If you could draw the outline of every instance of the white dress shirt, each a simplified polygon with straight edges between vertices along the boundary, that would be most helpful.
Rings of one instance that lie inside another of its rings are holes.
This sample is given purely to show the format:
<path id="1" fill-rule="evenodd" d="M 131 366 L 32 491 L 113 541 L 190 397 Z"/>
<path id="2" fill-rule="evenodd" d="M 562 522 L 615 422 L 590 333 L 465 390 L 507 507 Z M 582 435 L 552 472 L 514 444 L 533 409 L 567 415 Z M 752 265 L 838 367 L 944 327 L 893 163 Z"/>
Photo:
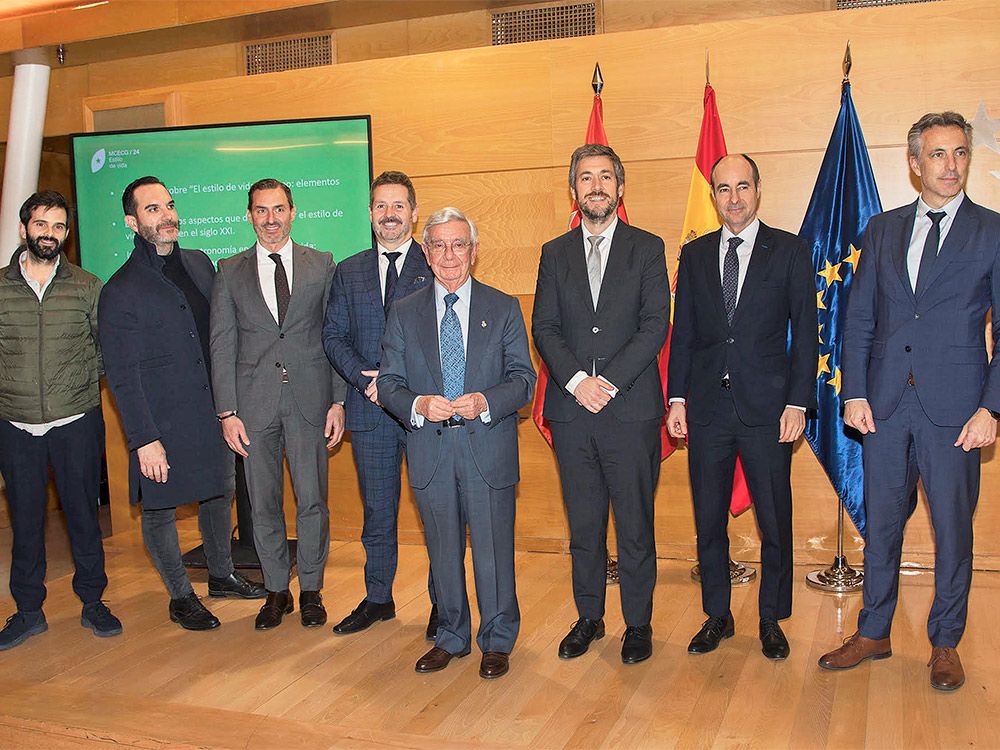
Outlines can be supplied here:
<path id="1" fill-rule="evenodd" d="M 922 197 L 918 197 L 916 216 L 907 253 L 907 269 L 912 291 L 916 291 L 917 278 L 924 245 L 933 222 L 927 216 L 928 212 L 944 212 L 945 216 L 940 220 L 939 229 L 939 240 L 938 251 L 942 246 L 965 196 L 963 191 L 939 209 L 931 209 L 924 201 Z"/>
<path id="2" fill-rule="evenodd" d="M 462 333 L 463 345 L 467 356 L 469 322 L 472 280 L 471 275 L 462 286 L 455 292 L 458 296 L 453 308 L 458 317 Z M 447 308 L 444 298 L 448 292 L 436 279 L 433 286 L 435 299 L 437 328 L 438 336 L 440 337 L 440 325 Z M 414 399 L 410 413 L 411 424 L 417 428 L 422 428 L 426 418 L 415 410 L 417 399 Z M 488 402 L 486 408 L 479 416 L 485 424 L 491 421 Z M 466 368 L 470 364 L 466 358 Z M 440 353 L 440 339 L 439 340 L 438 350 Z"/>
<path id="3" fill-rule="evenodd" d="M 42 436 L 53 428 L 64 426 L 81 418 L 85 415 L 81 413 L 43 423 L 32 424 L 11 421 L 10 424 L 16 428 L 23 430 L 34 436 Z M 60 261 L 57 256 L 51 273 L 45 283 L 41 285 L 29 276 L 26 264 L 26 255 L 31 251 L 26 250 L 19 256 L 19 263 L 21 274 L 40 302 L 55 276 Z"/>
<path id="4" fill-rule="evenodd" d="M 269 257 L 272 252 L 261 246 L 259 241 L 256 246 L 257 267 L 260 287 L 264 300 L 276 323 L 278 322 L 278 313 L 275 283 L 276 263 Z M 281 249 L 277 251 L 281 258 L 288 282 L 289 292 L 293 290 L 293 280 L 292 241 L 290 237 Z"/>
<path id="5" fill-rule="evenodd" d="M 399 252 L 400 254 L 395 262 L 397 277 L 401 274 L 407 255 L 408 249 L 412 246 L 411 238 L 395 250 L 389 250 L 380 244 L 377 244 L 379 280 L 382 300 L 385 300 L 386 281 L 388 273 L 389 261 L 385 254 L 389 252 Z"/>
<path id="6" fill-rule="evenodd" d="M 602 232 L 596 235 L 588 230 L 585 224 L 581 223 L 583 238 L 583 249 L 585 265 L 591 246 L 589 238 L 593 236 L 601 236 L 605 240 L 597 247 L 600 260 L 602 287 L 606 268 L 611 249 L 614 232 L 619 220 L 616 214 L 610 225 Z M 589 376 L 585 371 L 581 370 L 576 372 L 567 383 L 565 388 L 571 395 L 575 395 L 575 391 L 579 384 Z M 603 381 L 612 387 L 611 397 L 617 396 L 618 388 L 602 377 Z M 596 376 L 596 361 L 593 365 L 594 369 L 590 375 Z"/>

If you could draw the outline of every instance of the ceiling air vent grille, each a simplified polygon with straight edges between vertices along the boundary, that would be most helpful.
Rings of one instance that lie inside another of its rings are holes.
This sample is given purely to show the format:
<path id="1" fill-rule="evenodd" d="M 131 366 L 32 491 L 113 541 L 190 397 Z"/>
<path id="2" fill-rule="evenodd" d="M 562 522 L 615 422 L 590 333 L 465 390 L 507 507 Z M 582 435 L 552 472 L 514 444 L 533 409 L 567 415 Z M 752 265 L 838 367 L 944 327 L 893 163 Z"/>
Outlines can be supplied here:
<path id="1" fill-rule="evenodd" d="M 322 34 L 259 42 L 246 44 L 246 75 L 253 75 L 330 65 L 334 62 L 332 33 Z"/>
<path id="2" fill-rule="evenodd" d="M 597 10 L 595 2 L 579 3 L 527 8 L 492 13 L 492 45 L 500 45 L 594 35 L 597 29 Z"/>
<path id="3" fill-rule="evenodd" d="M 910 4 L 926 2 L 933 2 L 937 0 L 836 0 L 836 10 L 846 10 L 860 8 L 884 6 Z"/>

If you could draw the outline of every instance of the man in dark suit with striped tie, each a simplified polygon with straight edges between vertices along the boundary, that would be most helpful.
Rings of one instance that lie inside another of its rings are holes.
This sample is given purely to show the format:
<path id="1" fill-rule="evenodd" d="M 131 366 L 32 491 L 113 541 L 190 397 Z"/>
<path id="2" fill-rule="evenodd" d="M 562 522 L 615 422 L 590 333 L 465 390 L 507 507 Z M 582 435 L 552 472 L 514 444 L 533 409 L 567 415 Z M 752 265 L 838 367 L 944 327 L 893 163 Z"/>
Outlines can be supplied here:
<path id="1" fill-rule="evenodd" d="M 431 283 L 433 277 L 419 243 L 411 236 L 418 214 L 415 192 L 411 180 L 402 172 L 386 171 L 373 180 L 370 192 L 370 215 L 377 245 L 342 261 L 335 272 L 323 327 L 323 341 L 328 357 L 348 383 L 346 429 L 350 430 L 364 510 L 362 541 L 366 553 L 365 574 L 366 596 L 354 610 L 333 628 L 336 634 L 350 634 L 366 629 L 375 622 L 395 618 L 392 587 L 397 565 L 397 521 L 401 484 L 400 470 L 406 435 L 402 426 L 379 405 L 375 378 L 379 374 L 382 336 L 389 311 L 394 302 Z M 432 578 L 428 575 L 428 588 L 432 606 L 426 636 L 433 641 L 437 630 L 437 614 Z"/>

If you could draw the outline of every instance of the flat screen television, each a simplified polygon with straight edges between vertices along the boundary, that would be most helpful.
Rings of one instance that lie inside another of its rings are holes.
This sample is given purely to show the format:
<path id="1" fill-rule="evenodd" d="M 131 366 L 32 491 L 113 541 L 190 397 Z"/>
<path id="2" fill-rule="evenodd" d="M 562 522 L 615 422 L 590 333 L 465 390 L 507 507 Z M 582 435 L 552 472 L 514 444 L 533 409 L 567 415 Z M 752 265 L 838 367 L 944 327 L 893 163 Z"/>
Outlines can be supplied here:
<path id="1" fill-rule="evenodd" d="M 214 262 L 252 246 L 257 239 L 247 217 L 248 187 L 260 178 L 273 177 L 290 186 L 297 213 L 291 236 L 296 242 L 332 253 L 338 261 L 373 245 L 368 210 L 368 191 L 372 176 L 371 119 L 364 116 L 78 134 L 71 135 L 72 172 L 76 203 L 75 229 L 82 267 L 106 281 L 128 257 L 133 247 L 133 234 L 124 223 L 121 198 L 124 188 L 134 179 L 148 174 L 160 178 L 172 193 L 180 217 L 180 246 L 203 250 Z"/>

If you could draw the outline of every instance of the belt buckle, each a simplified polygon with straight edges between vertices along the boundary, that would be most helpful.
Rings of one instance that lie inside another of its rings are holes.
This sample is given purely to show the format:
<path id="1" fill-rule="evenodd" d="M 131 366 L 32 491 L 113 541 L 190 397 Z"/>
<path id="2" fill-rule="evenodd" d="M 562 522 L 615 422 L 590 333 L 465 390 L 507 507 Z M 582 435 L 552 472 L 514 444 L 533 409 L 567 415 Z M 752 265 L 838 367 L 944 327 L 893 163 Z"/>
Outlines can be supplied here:
<path id="1" fill-rule="evenodd" d="M 915 386 L 915 381 L 912 372 L 909 372 L 907 378 L 907 385 L 912 386 L 910 387 Z"/>
<path id="2" fill-rule="evenodd" d="M 462 427 L 466 424 L 466 420 L 461 417 L 446 420 L 443 424 L 445 427 L 452 428 Z"/>
<path id="3" fill-rule="evenodd" d="M 726 390 L 731 390 L 731 381 L 728 377 L 721 378 L 721 386 Z"/>

